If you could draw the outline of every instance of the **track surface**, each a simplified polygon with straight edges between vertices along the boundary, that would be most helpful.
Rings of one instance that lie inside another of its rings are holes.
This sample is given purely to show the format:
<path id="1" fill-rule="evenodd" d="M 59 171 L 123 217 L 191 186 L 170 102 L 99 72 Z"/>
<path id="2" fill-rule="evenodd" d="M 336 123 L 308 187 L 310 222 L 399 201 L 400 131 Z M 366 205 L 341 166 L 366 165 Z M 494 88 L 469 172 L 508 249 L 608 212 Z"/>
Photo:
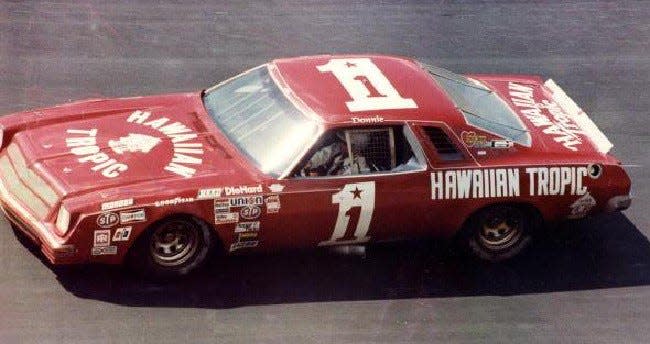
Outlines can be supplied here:
<path id="1" fill-rule="evenodd" d="M 498 267 L 478 266 L 421 243 L 384 248 L 366 260 L 318 253 L 303 253 L 235 258 L 222 263 L 212 262 L 210 270 L 179 284 L 162 286 L 138 281 L 115 270 L 95 267 L 59 270 L 48 267 L 14 237 L 5 219 L 0 221 L 0 342 L 97 342 L 132 343 L 217 342 L 221 343 L 396 342 L 648 342 L 650 338 L 650 252 L 649 178 L 650 3 L 646 2 L 569 2 L 545 4 L 501 1 L 497 4 L 435 2 L 430 4 L 406 3 L 395 5 L 346 1 L 308 5 L 279 1 L 256 4 L 209 4 L 205 1 L 184 1 L 182 5 L 149 1 L 117 5 L 94 1 L 82 4 L 26 1 L 0 3 L 0 114 L 82 98 L 162 93 L 203 88 L 274 57 L 336 52 L 377 52 L 420 57 L 455 71 L 530 73 L 553 77 L 594 119 L 615 145 L 615 152 L 624 162 L 643 166 L 629 168 L 638 199 L 626 213 L 585 220 L 573 226 L 583 239 L 560 243 L 542 242 L 517 261 Z"/>

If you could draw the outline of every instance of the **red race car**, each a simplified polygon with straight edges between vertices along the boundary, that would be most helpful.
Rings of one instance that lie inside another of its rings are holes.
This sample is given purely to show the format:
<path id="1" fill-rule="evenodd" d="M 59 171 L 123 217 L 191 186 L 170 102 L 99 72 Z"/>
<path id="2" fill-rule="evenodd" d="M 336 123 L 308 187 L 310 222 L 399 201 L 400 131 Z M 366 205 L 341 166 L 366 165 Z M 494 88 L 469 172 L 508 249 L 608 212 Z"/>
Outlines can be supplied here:
<path id="1" fill-rule="evenodd" d="M 201 265 L 212 250 L 234 253 L 342 245 L 365 245 L 373 242 L 423 237 L 457 237 L 467 250 L 490 262 L 508 259 L 522 250 L 546 222 L 629 208 L 630 180 L 617 159 L 607 153 L 613 145 L 588 117 L 553 81 L 527 75 L 460 75 L 406 58 L 375 55 L 322 56 L 277 59 L 199 92 L 116 99 L 94 99 L 1 116 L 0 195 L 3 210 L 12 223 L 36 243 L 53 264 L 87 263 L 128 264 L 158 276 L 184 275 Z"/>

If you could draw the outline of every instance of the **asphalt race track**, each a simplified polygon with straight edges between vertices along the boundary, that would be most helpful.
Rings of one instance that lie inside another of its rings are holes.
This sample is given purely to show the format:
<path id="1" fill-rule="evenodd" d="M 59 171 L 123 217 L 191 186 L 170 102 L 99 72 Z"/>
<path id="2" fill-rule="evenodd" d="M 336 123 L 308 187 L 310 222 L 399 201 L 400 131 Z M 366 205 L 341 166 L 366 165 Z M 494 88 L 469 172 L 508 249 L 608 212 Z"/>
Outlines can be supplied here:
<path id="1" fill-rule="evenodd" d="M 56 269 L 44 263 L 35 250 L 15 236 L 6 220 L 0 221 L 0 343 L 91 342 L 134 343 L 232 343 L 317 343 L 548 342 L 595 342 L 614 343 L 650 341 L 650 208 L 645 201 L 650 196 L 649 175 L 650 2 L 590 2 L 568 1 L 553 3 L 502 1 L 492 5 L 474 1 L 384 4 L 348 1 L 303 3 L 279 1 L 244 4 L 233 2 L 186 1 L 164 4 L 154 0 L 111 5 L 99 0 L 88 2 L 0 1 L 0 114 L 86 98 L 142 95 L 200 89 L 274 57 L 329 53 L 374 52 L 414 56 L 458 72 L 530 73 L 552 77 L 580 104 L 615 144 L 614 153 L 629 166 L 636 200 L 626 213 L 591 218 L 567 226 L 576 233 L 565 239 L 539 242 L 518 260 L 498 266 L 479 265 L 451 254 L 436 243 L 411 243 L 377 248 L 365 259 L 319 252 L 302 252 L 243 257 L 211 262 L 207 270 L 183 282 L 163 285 L 140 281 L 113 268 L 95 267 Z"/>

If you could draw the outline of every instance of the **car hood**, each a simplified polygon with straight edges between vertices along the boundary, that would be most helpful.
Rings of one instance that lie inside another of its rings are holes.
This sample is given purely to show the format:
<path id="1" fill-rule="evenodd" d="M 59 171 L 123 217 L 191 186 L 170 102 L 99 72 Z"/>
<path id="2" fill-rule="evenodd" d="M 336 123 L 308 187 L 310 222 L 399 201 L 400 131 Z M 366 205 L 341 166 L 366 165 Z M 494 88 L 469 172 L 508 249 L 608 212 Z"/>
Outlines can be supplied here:
<path id="1" fill-rule="evenodd" d="M 486 84 L 492 89 L 506 102 L 519 117 L 531 135 L 532 139 L 532 149 L 538 151 L 546 153 L 565 153 L 575 157 L 576 154 L 595 157 L 603 157 L 613 146 L 582 109 L 558 86 L 550 79 L 544 83 L 540 77 L 530 76 L 499 76 L 475 75 L 472 76 Z"/>
<path id="2" fill-rule="evenodd" d="M 68 194 L 116 186 L 124 186 L 144 182 L 192 178 L 225 171 L 230 175 L 246 175 L 245 169 L 226 153 L 221 143 L 222 137 L 208 129 L 209 124 L 200 109 L 200 97 L 194 93 L 181 95 L 120 101 L 106 101 L 98 105 L 96 101 L 84 102 L 38 110 L 39 117 L 51 119 L 48 123 L 28 124 L 13 136 L 13 142 L 17 143 L 28 161 L 36 165 Z"/>

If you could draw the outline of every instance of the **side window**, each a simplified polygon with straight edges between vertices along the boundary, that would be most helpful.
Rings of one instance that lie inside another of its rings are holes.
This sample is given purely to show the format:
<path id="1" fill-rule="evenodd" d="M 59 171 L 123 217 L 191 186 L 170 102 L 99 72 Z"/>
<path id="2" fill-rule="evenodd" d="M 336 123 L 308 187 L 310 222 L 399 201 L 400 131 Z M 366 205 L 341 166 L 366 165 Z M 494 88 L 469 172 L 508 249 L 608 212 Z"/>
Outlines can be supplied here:
<path id="1" fill-rule="evenodd" d="M 419 144 L 414 155 L 412 145 L 414 144 L 413 135 L 407 126 L 383 126 L 381 127 L 345 128 L 331 130 L 325 133 L 294 171 L 294 177 L 314 177 L 370 174 L 375 173 L 388 173 L 422 169 L 426 168 Z"/>
<path id="2" fill-rule="evenodd" d="M 440 159 L 444 161 L 455 161 L 463 159 L 463 155 L 458 149 L 453 142 L 448 136 L 441 128 L 437 127 L 424 127 L 423 129 L 426 135 L 430 140 L 436 151 Z"/>

